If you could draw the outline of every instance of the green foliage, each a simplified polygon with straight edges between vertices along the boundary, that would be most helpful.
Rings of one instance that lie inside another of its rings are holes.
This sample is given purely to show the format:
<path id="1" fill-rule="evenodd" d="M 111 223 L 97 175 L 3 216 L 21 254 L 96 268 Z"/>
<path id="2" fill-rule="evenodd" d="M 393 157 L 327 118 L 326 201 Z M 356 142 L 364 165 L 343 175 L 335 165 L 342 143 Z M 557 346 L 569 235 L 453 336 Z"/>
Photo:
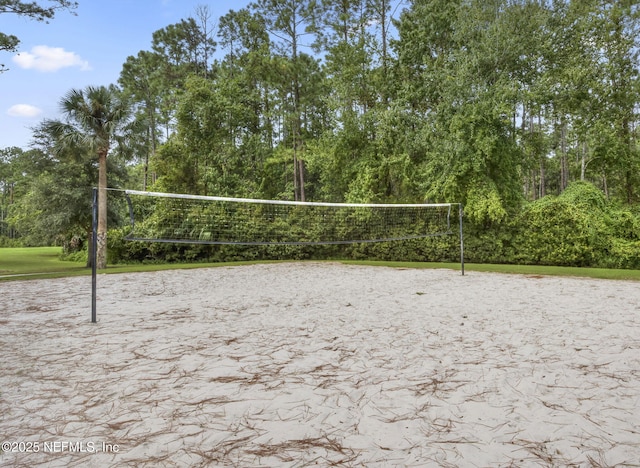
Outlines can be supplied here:
<path id="1" fill-rule="evenodd" d="M 68 121 L 49 126 L 41 152 L 15 155 L 13 150 L 0 151 L 0 234 L 29 243 L 55 242 L 86 230 L 88 215 L 80 187 L 95 186 L 95 165 L 87 158 L 90 148 L 63 130 L 76 126 L 75 136 L 93 136 L 94 151 L 109 136 L 109 159 L 124 169 L 115 154 L 126 154 L 136 180 L 123 185 L 159 191 L 255 198 L 343 202 L 459 202 L 464 205 L 467 259 L 480 262 L 638 267 L 640 159 L 637 108 L 640 102 L 639 9 L 631 2 L 503 0 L 413 0 L 394 17 L 388 1 L 292 1 L 260 0 L 220 18 L 218 37 L 225 56 L 211 62 L 216 44 L 205 23 L 189 18 L 153 33 L 151 49 L 126 59 L 119 82 L 134 107 L 135 122 L 115 134 L 90 125 L 104 120 L 97 107 L 92 119 L 75 112 L 82 96 L 76 91 L 66 96 Z M 124 242 L 118 219 L 113 219 L 109 242 L 112 260 L 140 262 L 339 257 L 455 261 L 458 242 L 454 237 L 341 247 L 145 244 Z M 293 240 L 318 239 L 320 225 L 299 212 L 262 226 L 250 215 L 234 215 L 254 237 L 287 230 Z M 345 236 L 357 236 L 365 214 L 336 221 L 335 230 Z M 140 230 L 171 224 L 168 207 L 158 205 Z M 112 104 L 124 103 L 113 86 L 86 90 L 117 99 Z M 207 242 L 216 235 L 210 227 L 199 227 L 192 237 Z M 214 223 L 230 223 L 229 213 L 209 212 Z"/>
<path id="2" fill-rule="evenodd" d="M 607 201 L 602 191 L 590 183 L 582 181 L 576 181 L 567 187 L 558 198 L 563 201 L 578 208 L 587 212 L 591 211 L 595 214 L 603 214 L 607 209 Z"/>
<path id="3" fill-rule="evenodd" d="M 549 196 L 531 204 L 519 217 L 520 231 L 514 242 L 518 247 L 517 257 L 519 261 L 530 264 L 551 265 L 584 266 L 592 264 L 595 253 L 595 245 L 597 241 L 597 228 L 593 227 L 591 213 L 556 197 Z"/>
<path id="4" fill-rule="evenodd" d="M 579 266 L 605 266 L 632 267 L 638 264 L 637 228 L 639 219 L 627 211 L 617 210 L 609 204 L 598 189 L 591 184 L 580 182 L 570 185 L 561 196 L 549 196 L 527 205 L 515 221 L 517 232 L 513 240 L 515 261 L 529 264 Z"/>
<path id="5" fill-rule="evenodd" d="M 465 213 L 472 222 L 478 223 L 482 223 L 486 221 L 497 222 L 503 221 L 506 217 L 507 213 L 495 183 L 486 180 L 484 183 L 473 183 L 467 195 Z"/>
<path id="6" fill-rule="evenodd" d="M 80 263 L 80 262 L 86 265 L 88 262 L 88 254 L 87 250 L 78 251 L 69 253 L 62 253 L 59 258 L 64 261 Z"/>
<path id="7" fill-rule="evenodd" d="M 637 212 L 607 201 L 592 184 L 576 183 L 567 188 L 566 196 L 551 196 L 526 204 L 518 215 L 495 223 L 478 223 L 467 220 L 465 224 L 465 257 L 467 262 L 554 265 L 581 267 L 640 268 L 640 217 Z M 110 262 L 183 262 L 338 258 L 362 260 L 459 262 L 459 239 L 457 235 L 381 243 L 359 243 L 348 245 L 252 245 L 205 245 L 129 242 L 123 240 L 124 231 L 109 232 Z M 376 215 L 369 211 L 350 211 L 329 220 L 311 210 L 292 210 L 286 217 L 280 214 L 268 219 L 262 211 L 233 213 L 229 211 L 208 209 L 211 226 L 228 225 L 254 240 L 271 239 L 282 241 L 322 241 L 330 222 L 334 230 L 332 236 L 353 239 L 363 235 L 364 230 L 376 222 Z M 148 221 L 149 235 L 161 233 L 157 227 L 174 223 L 169 218 L 176 208 L 155 206 Z M 422 232 L 428 226 L 407 219 L 401 231 L 403 235 Z M 198 228 L 198 232 L 185 232 L 202 240 L 211 240 L 211 234 Z M 144 222 L 140 229 L 144 232 Z"/>
<path id="8" fill-rule="evenodd" d="M 21 239 L 16 239 L 8 237 L 5 235 L 0 235 L 0 248 L 11 247 L 24 247 L 24 241 Z"/>

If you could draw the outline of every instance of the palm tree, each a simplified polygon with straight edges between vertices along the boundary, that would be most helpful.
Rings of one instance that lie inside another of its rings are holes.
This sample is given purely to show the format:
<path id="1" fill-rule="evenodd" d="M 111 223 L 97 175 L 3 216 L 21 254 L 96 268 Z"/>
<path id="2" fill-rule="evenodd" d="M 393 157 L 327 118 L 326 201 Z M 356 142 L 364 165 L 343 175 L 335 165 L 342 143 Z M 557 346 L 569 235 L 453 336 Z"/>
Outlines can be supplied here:
<path id="1" fill-rule="evenodd" d="M 59 121 L 46 121 L 44 125 L 56 139 L 56 149 L 61 149 L 80 145 L 90 148 L 97 158 L 98 164 L 98 215 L 97 238 L 97 254 L 96 267 L 101 270 L 107 267 L 107 157 L 117 136 L 120 135 L 129 122 L 131 114 L 130 109 L 118 89 L 114 85 L 97 87 L 89 86 L 83 90 L 73 89 L 66 94 L 60 102 L 61 109 L 65 117 L 65 122 Z"/>

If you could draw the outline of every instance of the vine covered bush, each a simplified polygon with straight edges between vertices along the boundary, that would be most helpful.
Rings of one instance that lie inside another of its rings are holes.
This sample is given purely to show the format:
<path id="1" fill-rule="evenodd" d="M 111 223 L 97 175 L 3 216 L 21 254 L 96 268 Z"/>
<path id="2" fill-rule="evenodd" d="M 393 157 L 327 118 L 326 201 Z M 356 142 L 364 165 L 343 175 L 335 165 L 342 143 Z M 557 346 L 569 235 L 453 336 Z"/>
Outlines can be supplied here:
<path id="1" fill-rule="evenodd" d="M 611 205 L 597 187 L 585 182 L 574 182 L 559 196 L 548 196 L 527 205 L 513 223 L 515 232 L 512 244 L 512 263 L 548 265 L 635 268 L 640 264 L 640 246 L 638 242 L 639 222 L 637 215 Z"/>

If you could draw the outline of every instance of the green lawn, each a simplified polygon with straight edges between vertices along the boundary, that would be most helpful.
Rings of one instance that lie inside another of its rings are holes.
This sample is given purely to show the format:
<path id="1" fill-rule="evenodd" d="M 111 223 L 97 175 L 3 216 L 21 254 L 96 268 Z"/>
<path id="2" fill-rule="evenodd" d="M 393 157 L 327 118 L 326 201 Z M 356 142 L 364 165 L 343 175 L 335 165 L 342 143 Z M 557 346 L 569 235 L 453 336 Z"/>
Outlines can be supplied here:
<path id="1" fill-rule="evenodd" d="M 29 248 L 0 248 L 0 281 L 51 278 L 85 275 L 91 275 L 91 269 L 86 267 L 84 262 L 77 262 L 63 261 L 59 259 L 61 247 L 31 247 Z M 254 263 L 258 262 L 234 262 L 232 263 L 196 263 L 174 264 L 147 264 L 113 265 L 98 273 L 116 273 L 150 271 L 174 269 L 183 269 L 222 266 L 232 264 L 237 265 Z"/>
<path id="2" fill-rule="evenodd" d="M 84 262 L 78 262 L 60 261 L 59 255 L 61 251 L 59 247 L 35 247 L 33 248 L 0 248 L 0 281 L 20 279 L 33 279 L 87 275 L 91 275 L 91 269 L 85 267 Z M 489 272 L 534 275 L 574 276 L 604 279 L 633 280 L 640 281 L 640 270 L 628 270 L 541 266 L 508 265 L 465 264 L 465 272 Z M 250 264 L 255 262 L 234 262 L 231 263 L 152 264 L 114 265 L 99 273 L 115 273 L 210 267 L 228 265 Z M 461 265 L 453 263 L 379 262 L 369 261 L 344 261 L 344 263 L 351 264 L 394 267 L 401 268 L 447 268 L 459 270 Z"/>
<path id="3" fill-rule="evenodd" d="M 607 269 L 597 268 L 564 267 L 552 266 L 513 265 L 493 264 L 479 264 L 467 263 L 465 266 L 465 272 L 490 272 L 510 274 L 514 274 L 552 276 L 564 276 L 585 277 L 599 279 L 630 280 L 640 281 L 640 270 Z M 347 261 L 343 263 L 356 264 L 381 265 L 388 266 L 410 268 L 448 268 L 460 270 L 460 263 L 443 263 L 387 262 Z"/>
<path id="4" fill-rule="evenodd" d="M 84 263 L 60 261 L 59 256 L 61 252 L 61 247 L 33 247 L 29 248 L 0 248 L 0 280 L 14 278 L 25 279 L 25 275 L 36 277 L 67 276 L 90 273 L 90 270 L 85 267 Z"/>

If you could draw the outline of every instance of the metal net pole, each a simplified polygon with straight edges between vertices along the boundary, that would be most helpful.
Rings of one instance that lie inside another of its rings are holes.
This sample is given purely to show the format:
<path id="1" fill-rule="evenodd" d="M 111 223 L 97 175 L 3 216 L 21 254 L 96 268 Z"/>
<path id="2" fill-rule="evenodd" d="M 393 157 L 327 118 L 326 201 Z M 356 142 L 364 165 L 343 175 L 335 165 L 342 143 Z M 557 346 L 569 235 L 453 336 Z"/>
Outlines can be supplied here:
<path id="1" fill-rule="evenodd" d="M 464 277 L 464 249 L 463 226 L 463 207 L 462 202 L 459 206 L 459 225 L 460 247 L 460 257 L 461 269 L 461 273 Z"/>
<path id="2" fill-rule="evenodd" d="M 98 196 L 97 188 L 93 187 L 92 217 L 92 239 L 90 257 L 92 268 L 92 290 L 91 313 L 91 323 L 97 323 L 96 312 L 96 293 L 97 271 L 96 258 L 97 260 L 97 238 Z"/>

